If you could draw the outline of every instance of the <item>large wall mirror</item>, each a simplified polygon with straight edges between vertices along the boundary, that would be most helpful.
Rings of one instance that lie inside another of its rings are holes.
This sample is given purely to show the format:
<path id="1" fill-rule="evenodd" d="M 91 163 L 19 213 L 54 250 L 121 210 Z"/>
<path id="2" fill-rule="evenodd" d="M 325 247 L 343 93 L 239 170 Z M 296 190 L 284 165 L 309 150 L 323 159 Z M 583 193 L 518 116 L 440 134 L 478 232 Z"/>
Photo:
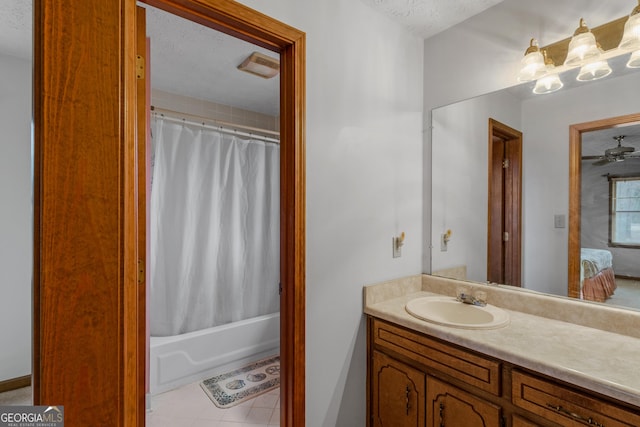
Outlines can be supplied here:
<path id="1" fill-rule="evenodd" d="M 568 70 L 561 76 L 566 86 L 561 90 L 547 95 L 534 95 L 532 82 L 434 109 L 432 113 L 432 235 L 431 249 L 432 274 L 481 282 L 501 283 L 559 296 L 569 296 L 570 185 L 570 163 L 577 154 L 579 181 L 578 208 L 579 236 L 573 236 L 585 252 L 592 252 L 596 258 L 583 262 L 592 266 L 591 271 L 581 268 L 576 284 L 578 298 L 640 309 L 640 247 L 632 242 L 617 243 L 610 230 L 619 222 L 618 228 L 627 227 L 627 233 L 638 233 L 640 184 L 634 177 L 640 177 L 640 125 L 637 114 L 640 110 L 640 70 L 625 67 L 629 54 L 610 59 L 613 73 L 606 78 L 585 83 L 576 82 L 577 70 Z M 618 288 L 604 297 L 581 293 L 581 283 L 607 269 L 611 270 Z M 570 151 L 570 127 L 574 125 L 608 120 L 612 123 L 579 132 L 579 150 Z M 497 171 L 502 168 L 511 171 L 512 176 L 499 177 Z M 521 133 L 520 149 L 517 133 L 505 133 L 504 129 Z"/>

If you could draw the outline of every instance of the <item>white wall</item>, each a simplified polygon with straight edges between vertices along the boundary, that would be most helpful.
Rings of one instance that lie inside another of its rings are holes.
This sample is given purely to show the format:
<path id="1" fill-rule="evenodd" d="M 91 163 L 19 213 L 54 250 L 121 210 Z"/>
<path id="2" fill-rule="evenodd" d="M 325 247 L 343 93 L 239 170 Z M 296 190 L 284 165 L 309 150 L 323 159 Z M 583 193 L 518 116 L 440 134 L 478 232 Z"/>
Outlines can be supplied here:
<path id="1" fill-rule="evenodd" d="M 306 414 L 307 426 L 339 426 L 352 427 L 365 425 L 366 338 L 362 304 L 362 285 L 421 272 L 422 230 L 422 62 L 423 41 L 359 1 L 327 0 L 322 1 L 304 0 L 241 0 L 247 5 L 307 33 L 307 110 L 306 115 L 307 219 Z M 392 258 L 392 237 L 403 231 L 407 233 L 402 258 Z"/>
<path id="2" fill-rule="evenodd" d="M 0 381 L 31 374 L 31 314 L 32 266 L 32 210 L 31 169 L 31 62 L 4 55 L 0 55 L 0 154 L 0 343 Z"/>
<path id="3" fill-rule="evenodd" d="M 432 139 L 437 142 L 432 145 L 432 156 L 435 160 L 432 165 L 433 194 L 432 215 L 432 265 L 434 271 L 465 265 L 467 272 L 467 278 L 476 281 L 487 281 L 487 232 L 488 212 L 487 202 L 488 160 L 488 119 L 492 118 L 515 129 L 521 130 L 521 101 L 506 91 L 501 91 L 487 96 L 477 97 L 433 110 Z M 441 250 L 441 236 L 449 229 L 453 231 L 445 252 Z"/>
<path id="4" fill-rule="evenodd" d="M 630 0 L 611 0 L 604 2 L 597 0 L 506 0 L 501 3 L 425 41 L 424 48 L 424 117 L 425 129 L 431 124 L 431 109 L 458 101 L 511 86 L 516 84 L 516 76 L 520 61 L 531 37 L 536 37 L 542 47 L 570 36 L 578 25 L 580 17 L 584 17 L 587 23 L 594 27 L 629 14 L 635 5 Z M 431 203 L 431 133 L 424 133 L 424 213 L 425 246 L 423 262 L 423 271 L 431 271 L 430 249 Z"/>

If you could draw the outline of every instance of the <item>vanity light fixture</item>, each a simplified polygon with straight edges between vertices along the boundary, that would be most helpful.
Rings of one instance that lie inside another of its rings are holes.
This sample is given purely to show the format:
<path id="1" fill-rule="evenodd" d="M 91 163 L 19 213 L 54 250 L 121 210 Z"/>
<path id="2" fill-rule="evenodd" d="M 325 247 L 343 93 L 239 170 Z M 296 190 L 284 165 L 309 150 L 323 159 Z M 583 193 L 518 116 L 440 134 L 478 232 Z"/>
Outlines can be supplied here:
<path id="1" fill-rule="evenodd" d="M 532 93 L 539 94 L 545 94 L 554 92 L 560 89 L 564 86 L 557 72 L 555 72 L 555 65 L 552 59 L 548 58 L 547 54 L 544 49 L 542 52 L 545 62 L 546 74 L 542 77 L 537 80 L 534 88 Z"/>
<path id="2" fill-rule="evenodd" d="M 640 50 L 640 0 L 638 0 L 638 5 L 634 8 L 625 24 L 623 36 L 619 46 L 620 49 L 631 50 Z"/>
<path id="3" fill-rule="evenodd" d="M 637 50 L 631 54 L 630 58 L 626 65 L 629 68 L 640 68 L 640 50 Z"/>
<path id="4" fill-rule="evenodd" d="M 611 74 L 612 70 L 608 63 L 607 59 L 600 59 L 595 61 L 588 63 L 582 66 L 576 79 L 583 82 L 597 80 L 605 77 Z M 602 52 L 602 48 L 598 45 L 599 52 Z"/>
<path id="5" fill-rule="evenodd" d="M 536 39 L 532 38 L 530 41 L 530 45 L 521 61 L 521 68 L 517 79 L 521 82 L 526 82 L 535 80 L 541 77 L 546 73 L 544 57 L 540 52 Z"/>
<path id="6" fill-rule="evenodd" d="M 611 74 L 612 70 L 609 65 L 607 60 L 599 60 L 601 61 L 592 62 L 585 64 L 587 65 L 582 66 L 576 79 L 583 82 L 597 80 L 605 77 Z"/>
<path id="7" fill-rule="evenodd" d="M 272 78 L 279 74 L 280 68 L 279 60 L 257 52 L 254 52 L 249 56 L 237 67 L 238 69 L 261 77 L 267 79 Z"/>
<path id="8" fill-rule="evenodd" d="M 612 71 L 608 59 L 631 53 L 627 64 L 628 68 L 640 68 L 640 0 L 637 0 L 638 4 L 630 14 L 594 28 L 591 31 L 582 18 L 572 37 L 539 48 L 535 39 L 531 39 L 530 45 L 521 61 L 522 65 L 517 77 L 520 82 L 536 80 L 536 84 L 533 92 L 537 94 L 549 93 L 562 88 L 562 83 L 556 80 L 556 76 L 571 69 L 581 67 L 576 80 L 584 82 L 596 80 L 608 76 Z M 540 61 L 542 51 L 546 52 L 551 61 L 555 64 L 563 64 L 555 68 L 545 64 L 544 68 L 539 64 L 549 62 L 544 59 Z M 597 41 L 602 41 L 603 49 Z"/>
<path id="9" fill-rule="evenodd" d="M 576 66 L 585 64 L 588 61 L 596 60 L 600 55 L 600 51 L 597 46 L 595 37 L 586 24 L 583 18 L 581 18 L 580 23 L 569 43 L 568 52 L 564 64 L 568 66 Z"/>

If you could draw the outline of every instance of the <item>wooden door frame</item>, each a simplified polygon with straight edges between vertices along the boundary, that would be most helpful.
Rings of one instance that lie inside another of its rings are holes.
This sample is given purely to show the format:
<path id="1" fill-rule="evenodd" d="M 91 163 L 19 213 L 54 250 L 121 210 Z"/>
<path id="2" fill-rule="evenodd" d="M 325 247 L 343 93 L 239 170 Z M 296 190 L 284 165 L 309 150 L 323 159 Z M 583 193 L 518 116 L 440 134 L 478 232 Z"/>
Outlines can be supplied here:
<path id="1" fill-rule="evenodd" d="M 640 113 L 631 114 L 572 125 L 569 128 L 569 217 L 568 240 L 568 296 L 574 298 L 580 298 L 580 261 L 581 239 L 581 179 L 582 133 L 601 130 L 616 127 L 621 127 L 640 123 Z"/>
<path id="2" fill-rule="evenodd" d="M 137 399 L 139 408 L 147 408 L 147 395 L 149 391 L 150 347 L 150 340 L 148 314 L 149 279 L 150 275 L 148 257 L 150 245 L 148 234 L 149 225 L 150 187 L 149 173 L 150 169 L 150 158 L 148 154 L 151 145 L 150 118 L 151 93 L 150 76 L 150 41 L 146 34 L 146 12 L 144 8 L 136 5 L 136 55 L 143 58 L 145 65 L 143 70 L 138 70 L 136 82 L 137 86 L 136 98 L 137 130 L 137 210 L 138 216 L 137 257 L 139 265 L 138 292 L 138 367 L 144 366 L 143 374 L 138 375 L 138 394 Z M 146 411 L 138 411 L 138 425 L 145 425 Z"/>
<path id="3" fill-rule="evenodd" d="M 493 239 L 498 239 L 502 242 L 503 236 L 494 236 L 491 225 L 494 215 L 495 217 L 491 194 L 492 182 L 494 178 L 493 152 L 494 144 L 493 140 L 494 136 L 513 142 L 516 146 L 515 157 L 517 161 L 517 170 L 513 175 L 513 185 L 517 190 L 517 195 L 518 199 L 514 202 L 518 207 L 518 211 L 515 216 L 510 219 L 511 229 L 515 229 L 517 233 L 511 233 L 509 242 L 511 249 L 509 258 L 513 260 L 512 265 L 517 272 L 517 282 L 513 285 L 521 287 L 521 260 L 522 246 L 521 241 L 522 225 L 522 150 L 523 138 L 521 132 L 502 123 L 489 117 L 488 126 L 488 184 L 487 247 L 487 279 L 492 268 L 491 264 L 492 242 Z M 502 197 L 504 200 L 504 193 Z"/>
<path id="4" fill-rule="evenodd" d="M 70 425 L 93 425 L 134 426 L 145 408 L 138 405 L 139 381 L 145 370 L 138 365 L 137 202 L 136 149 L 135 0 L 115 0 L 96 2 L 70 0 L 63 3 L 44 0 L 34 0 L 33 98 L 34 154 L 33 351 L 33 404 L 64 406 L 65 422 Z"/>
<path id="5" fill-rule="evenodd" d="M 65 420 L 70 425 L 92 425 L 96 422 L 116 426 L 140 426 L 144 370 L 140 364 L 140 333 L 147 333 L 139 320 L 138 252 L 138 190 L 136 136 L 136 0 L 112 0 L 99 2 L 34 0 L 34 189 L 33 382 L 34 404 L 65 405 Z M 281 268 L 281 426 L 305 425 L 305 33 L 230 0 L 149 0 L 149 4 L 279 53 L 281 61 L 281 199 L 280 208 Z"/>
<path id="6" fill-rule="evenodd" d="M 280 422 L 282 426 L 304 426 L 305 398 L 305 187 L 304 127 L 305 113 L 305 34 L 276 20 L 235 2 L 216 0 L 142 0 L 143 2 L 192 21 L 279 53 L 281 66 L 280 111 L 280 132 L 281 168 L 280 172 L 281 282 L 282 290 L 280 302 L 281 370 L 281 417 Z"/>

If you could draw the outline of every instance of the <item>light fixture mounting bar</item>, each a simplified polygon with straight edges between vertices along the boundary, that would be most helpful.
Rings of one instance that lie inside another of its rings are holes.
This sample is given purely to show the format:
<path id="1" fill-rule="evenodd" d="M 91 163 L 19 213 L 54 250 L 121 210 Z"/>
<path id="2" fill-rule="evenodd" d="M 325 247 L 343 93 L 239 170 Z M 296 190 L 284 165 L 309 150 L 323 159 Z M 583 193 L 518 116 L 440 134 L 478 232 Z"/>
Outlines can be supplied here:
<path id="1" fill-rule="evenodd" d="M 624 26 L 629 16 L 625 16 L 607 23 L 591 29 L 597 41 L 605 52 L 611 49 L 617 48 L 622 38 L 624 30 Z M 571 37 L 540 48 L 547 52 L 547 57 L 551 59 L 556 65 L 563 64 L 566 58 L 568 51 L 568 47 Z"/>

